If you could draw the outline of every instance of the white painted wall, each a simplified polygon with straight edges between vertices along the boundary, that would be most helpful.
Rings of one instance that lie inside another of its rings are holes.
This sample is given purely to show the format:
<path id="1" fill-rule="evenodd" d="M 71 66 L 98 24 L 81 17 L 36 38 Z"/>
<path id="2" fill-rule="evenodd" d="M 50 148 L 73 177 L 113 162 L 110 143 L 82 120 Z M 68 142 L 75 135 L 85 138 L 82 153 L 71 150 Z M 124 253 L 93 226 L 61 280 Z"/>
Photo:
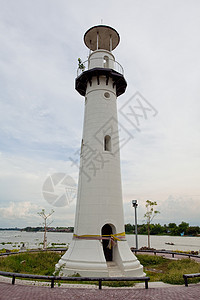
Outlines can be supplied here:
<path id="1" fill-rule="evenodd" d="M 99 49 L 91 53 L 88 60 L 88 69 L 96 68 L 97 67 L 104 68 L 109 68 L 113 69 L 114 67 L 114 63 L 115 59 L 113 54 L 112 53 L 108 51 L 103 49 Z M 108 62 L 106 65 L 105 58 L 106 57 L 108 57 Z"/>

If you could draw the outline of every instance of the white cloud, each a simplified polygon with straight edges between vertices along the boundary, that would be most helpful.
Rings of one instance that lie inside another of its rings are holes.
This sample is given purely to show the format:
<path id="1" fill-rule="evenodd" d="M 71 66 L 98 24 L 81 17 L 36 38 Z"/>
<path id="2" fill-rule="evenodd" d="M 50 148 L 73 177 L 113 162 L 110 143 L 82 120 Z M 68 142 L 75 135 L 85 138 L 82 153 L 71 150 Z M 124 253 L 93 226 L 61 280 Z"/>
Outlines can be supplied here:
<path id="1" fill-rule="evenodd" d="M 37 217 L 37 211 L 43 208 L 47 211 L 55 208 L 54 221 L 54 226 L 62 226 L 63 222 L 67 225 L 73 226 L 73 222 L 75 210 L 75 201 L 68 206 L 61 208 L 56 208 L 51 205 L 43 198 L 42 189 L 44 182 L 48 176 L 58 172 L 58 173 L 62 172 L 70 176 L 77 182 L 78 173 L 78 169 L 76 166 L 72 166 L 71 162 L 67 161 L 43 159 L 35 159 L 28 157 L 19 156 L 1 153 L 0 158 L 0 200 L 1 208 L 0 213 L 5 217 L 0 219 L 0 227 L 8 226 L 6 220 L 6 213 L 16 213 L 16 220 L 17 224 L 22 224 L 16 226 L 26 226 L 27 222 L 33 226 L 40 223 Z M 30 214 L 28 210 L 30 204 L 30 213 L 33 209 L 33 213 L 31 218 L 29 218 Z M 20 218 L 21 214 L 24 215 L 23 221 Z M 8 208 L 7 203 L 11 203 Z M 25 218 L 26 212 L 27 214 L 27 218 Z M 14 220 L 14 216 L 13 214 L 12 220 Z M 16 206 L 19 209 L 15 210 Z"/>
<path id="2" fill-rule="evenodd" d="M 174 222 L 179 224 L 183 221 L 187 222 L 191 225 L 199 225 L 199 212 L 197 208 L 199 204 L 200 198 L 200 194 L 195 195 L 179 194 L 180 195 L 174 194 L 169 195 L 165 194 L 154 194 L 144 195 L 146 194 L 139 195 L 135 195 L 131 198 L 130 196 L 124 204 L 125 216 L 125 223 L 129 223 L 134 224 L 135 221 L 134 216 L 134 211 L 131 202 L 132 199 L 137 199 L 139 204 L 137 209 L 138 213 L 138 223 L 141 224 L 145 222 L 144 214 L 146 213 L 146 207 L 145 209 L 146 200 L 149 199 L 157 202 L 156 211 L 157 209 L 160 213 L 154 218 L 153 223 L 167 224 Z"/>
<path id="3" fill-rule="evenodd" d="M 11 202 L 8 207 L 2 207 L 0 208 L 0 212 L 1 218 L 10 219 L 19 219 L 24 218 L 22 219 L 27 219 L 31 217 L 35 217 L 35 214 L 33 213 L 33 209 L 34 211 L 38 209 L 39 209 L 39 207 L 29 202 L 21 202 L 17 203 Z"/>

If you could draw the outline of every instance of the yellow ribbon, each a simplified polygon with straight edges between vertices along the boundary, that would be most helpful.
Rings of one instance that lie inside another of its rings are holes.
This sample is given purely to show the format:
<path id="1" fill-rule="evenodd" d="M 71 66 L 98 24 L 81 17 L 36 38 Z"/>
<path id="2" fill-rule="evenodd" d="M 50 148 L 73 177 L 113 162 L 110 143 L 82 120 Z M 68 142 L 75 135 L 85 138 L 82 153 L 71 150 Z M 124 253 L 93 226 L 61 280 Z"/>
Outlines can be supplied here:
<path id="1" fill-rule="evenodd" d="M 81 235 L 73 234 L 73 238 L 93 240 L 98 240 L 109 239 L 110 241 L 108 246 L 111 250 L 112 245 L 112 241 L 115 245 L 115 241 L 120 241 L 124 240 L 125 236 L 125 232 L 120 233 L 107 235 Z"/>

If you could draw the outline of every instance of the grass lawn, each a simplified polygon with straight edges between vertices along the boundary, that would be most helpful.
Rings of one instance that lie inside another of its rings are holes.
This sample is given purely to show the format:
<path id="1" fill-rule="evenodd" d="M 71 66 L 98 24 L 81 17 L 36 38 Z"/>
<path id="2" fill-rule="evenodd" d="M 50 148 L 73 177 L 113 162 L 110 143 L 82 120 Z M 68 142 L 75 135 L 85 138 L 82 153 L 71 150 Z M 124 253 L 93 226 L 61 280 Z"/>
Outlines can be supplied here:
<path id="1" fill-rule="evenodd" d="M 166 283 L 175 284 L 184 284 L 183 274 L 192 273 L 200 273 L 200 263 L 196 262 L 191 259 L 183 259 L 175 261 L 158 256 L 146 255 L 136 255 L 142 265 L 144 266 L 144 271 L 146 275 L 150 277 L 150 281 L 162 281 Z M 55 269 L 55 265 L 61 257 L 61 254 L 54 252 L 50 252 L 27 253 L 20 253 L 16 255 L 12 255 L 5 257 L 0 257 L 0 270 L 2 271 L 22 273 L 28 274 L 49 275 L 53 275 Z M 126 282 L 103 282 L 102 284 L 113 286 L 133 286 L 134 282 L 128 281 Z M 199 282 L 200 278 L 190 279 L 189 283 L 190 282 Z M 86 282 L 93 285 L 93 282 Z"/>
<path id="2" fill-rule="evenodd" d="M 179 260 L 172 260 L 157 256 L 147 255 L 137 255 L 137 257 L 142 265 L 144 266 L 144 271 L 146 275 L 150 277 L 150 281 L 160 281 L 171 284 L 184 284 L 183 275 L 184 274 L 196 273 L 200 273 L 200 263 L 188 258 Z M 199 277 L 194 279 L 192 279 L 188 282 L 192 282 L 195 283 L 200 281 Z"/>
<path id="3" fill-rule="evenodd" d="M 28 274 L 48 275 L 52 275 L 55 270 L 55 265 L 58 261 L 60 259 L 61 255 L 56 252 L 38 252 L 36 253 L 22 253 L 5 257 L 0 257 L 0 269 L 1 271 L 12 272 Z"/>

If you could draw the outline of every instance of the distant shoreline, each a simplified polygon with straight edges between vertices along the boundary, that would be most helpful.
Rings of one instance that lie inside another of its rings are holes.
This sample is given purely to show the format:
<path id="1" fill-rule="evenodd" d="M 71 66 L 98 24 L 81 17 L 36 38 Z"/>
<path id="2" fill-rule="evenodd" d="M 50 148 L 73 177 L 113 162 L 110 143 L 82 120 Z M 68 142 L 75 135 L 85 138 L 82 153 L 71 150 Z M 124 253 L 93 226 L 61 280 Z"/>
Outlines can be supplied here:
<path id="1" fill-rule="evenodd" d="M 17 227 L 13 228 L 0 228 L 0 231 L 10 231 L 27 232 L 44 232 L 44 229 L 41 227 L 34 227 L 20 228 Z M 72 227 L 68 227 L 64 228 L 50 228 L 46 231 L 49 233 L 53 232 L 56 233 L 72 233 L 74 232 L 74 228 Z M 173 235 L 169 233 L 160 233 L 156 234 L 149 234 L 152 236 L 172 236 L 179 237 L 177 236 L 188 237 L 200 237 L 200 234 L 195 235 L 191 235 L 187 234 L 183 235 L 175 234 Z M 134 234 L 136 233 L 128 231 L 130 232 L 125 232 L 127 236 L 128 235 L 136 235 Z M 144 233 L 138 233 L 138 235 L 142 235 L 146 236 L 148 234 Z"/>

